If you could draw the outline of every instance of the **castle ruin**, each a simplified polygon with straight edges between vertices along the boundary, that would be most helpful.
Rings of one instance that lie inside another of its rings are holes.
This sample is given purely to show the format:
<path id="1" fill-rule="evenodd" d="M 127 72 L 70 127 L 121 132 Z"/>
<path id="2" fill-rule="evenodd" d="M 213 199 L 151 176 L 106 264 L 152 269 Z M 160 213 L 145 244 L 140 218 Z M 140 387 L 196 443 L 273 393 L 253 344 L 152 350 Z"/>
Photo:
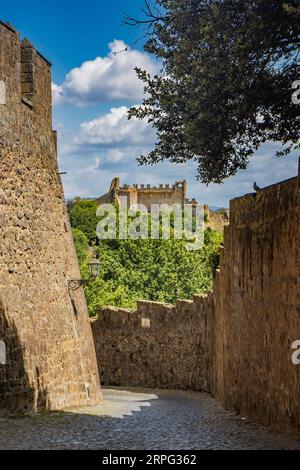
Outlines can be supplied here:
<path id="1" fill-rule="evenodd" d="M 187 184 L 186 180 L 178 181 L 173 185 L 165 184 L 160 184 L 159 187 L 154 187 L 149 184 L 140 184 L 142 185 L 135 184 L 131 186 L 126 185 L 121 187 L 120 182 L 120 178 L 116 177 L 112 181 L 109 192 L 97 200 L 98 204 L 111 203 L 120 204 L 120 197 L 127 198 L 127 207 L 129 208 L 136 205 L 144 205 L 150 211 L 152 205 L 161 205 L 166 204 L 170 206 L 175 205 L 180 205 L 183 209 L 185 204 L 189 204 L 195 207 L 199 204 L 195 199 L 189 200 L 187 197 Z"/>
<path id="2" fill-rule="evenodd" d="M 112 180 L 108 193 L 97 199 L 98 204 L 115 204 L 119 206 L 121 202 L 121 198 L 125 198 L 127 202 L 127 209 L 135 206 L 142 205 L 146 207 L 149 212 L 151 211 L 151 206 L 156 205 L 161 207 L 165 205 L 171 207 L 175 205 L 180 206 L 183 210 L 185 205 L 192 206 L 193 216 L 196 216 L 196 209 L 200 204 L 195 198 L 189 199 L 187 196 L 187 180 L 176 181 L 174 185 L 166 184 L 161 184 L 157 187 L 143 184 L 135 184 L 132 186 L 127 185 L 121 186 L 120 182 L 120 178 L 117 177 Z M 221 209 L 217 212 L 212 211 L 207 204 L 204 204 L 205 221 L 207 226 L 214 230 L 223 231 L 224 227 L 228 225 L 229 221 L 229 213 L 228 209 Z"/>
<path id="3" fill-rule="evenodd" d="M 0 339 L 2 347 L 2 356 L 0 366 L 0 413 L 24 412 L 31 413 L 41 410 L 55 410 L 70 407 L 97 404 L 101 398 L 97 364 L 85 298 L 82 288 L 73 291 L 69 290 L 69 280 L 80 279 L 80 274 L 67 214 L 57 162 L 56 135 L 52 128 L 51 65 L 31 44 L 27 39 L 21 42 L 18 34 L 11 25 L 0 22 L 0 156 L 1 160 L 0 175 L 1 179 L 0 194 Z"/>

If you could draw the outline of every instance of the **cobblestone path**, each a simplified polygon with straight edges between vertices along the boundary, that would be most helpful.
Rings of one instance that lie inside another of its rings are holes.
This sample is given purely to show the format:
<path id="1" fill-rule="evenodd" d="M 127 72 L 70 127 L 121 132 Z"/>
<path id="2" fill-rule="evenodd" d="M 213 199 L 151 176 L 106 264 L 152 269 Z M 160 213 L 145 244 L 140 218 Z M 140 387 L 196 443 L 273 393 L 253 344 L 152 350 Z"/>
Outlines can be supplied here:
<path id="1" fill-rule="evenodd" d="M 268 428 L 256 425 L 225 411 L 209 395 L 196 393 L 169 391 L 106 389 L 104 393 L 104 403 L 100 406 L 91 408 L 38 416 L 30 418 L 0 419 L 0 449 L 59 449 L 156 450 L 237 449 L 300 449 L 300 435 L 271 432 Z"/>

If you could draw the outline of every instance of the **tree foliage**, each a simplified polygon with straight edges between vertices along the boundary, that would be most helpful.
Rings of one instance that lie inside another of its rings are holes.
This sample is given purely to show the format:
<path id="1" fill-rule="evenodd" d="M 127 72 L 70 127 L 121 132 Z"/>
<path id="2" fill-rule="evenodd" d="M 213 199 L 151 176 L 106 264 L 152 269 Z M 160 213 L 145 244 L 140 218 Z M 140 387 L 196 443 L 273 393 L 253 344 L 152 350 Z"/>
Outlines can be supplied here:
<path id="1" fill-rule="evenodd" d="M 87 259 L 87 257 L 89 250 L 89 240 L 87 235 L 79 229 L 78 228 L 74 228 L 73 227 L 72 233 L 73 231 L 73 237 L 76 251 L 78 259 L 80 264 L 84 263 Z M 74 222 L 74 227 L 77 225 Z"/>
<path id="2" fill-rule="evenodd" d="M 95 200 L 82 200 L 78 199 L 74 206 L 70 209 L 70 222 L 72 227 L 81 231 L 87 238 L 89 242 L 96 241 L 96 228 L 99 220 L 96 215 L 98 204 Z"/>
<path id="3" fill-rule="evenodd" d="M 292 83 L 296 79 L 300 40 L 300 15 L 299 0 L 156 0 L 157 7 L 151 7 L 148 1 L 144 9 L 145 17 L 142 21 L 127 17 L 126 23 L 137 26 L 144 25 L 148 36 L 146 51 L 161 59 L 163 64 L 161 73 L 152 78 L 147 71 L 137 69 L 138 76 L 145 84 L 146 97 L 142 106 L 130 109 L 129 117 L 148 118 L 157 132 L 157 144 L 152 152 L 139 158 L 140 164 L 154 164 L 167 159 L 176 164 L 192 160 L 198 161 L 198 178 L 205 183 L 219 183 L 239 170 L 247 167 L 249 159 L 261 144 L 269 140 L 280 142 L 283 146 L 278 155 L 285 155 L 295 148 L 299 148 L 299 108 L 292 103 Z"/>
<path id="4" fill-rule="evenodd" d="M 90 224 L 94 217 L 98 222 L 100 220 L 95 216 L 94 205 L 81 200 L 70 211 L 76 248 L 79 258 L 82 277 L 88 280 L 88 263 L 92 257 L 92 250 L 96 250 L 100 261 L 100 274 L 94 282 L 88 282 L 85 291 L 90 314 L 94 315 L 105 305 L 129 308 L 135 308 L 138 300 L 148 300 L 175 303 L 178 298 L 191 298 L 196 293 L 205 293 L 211 289 L 213 280 L 213 273 L 218 263 L 218 253 L 224 236 L 220 233 L 207 228 L 205 235 L 205 247 L 198 251 L 187 251 L 185 240 L 178 240 L 172 239 L 146 240 L 141 239 L 135 240 L 102 240 L 96 246 L 94 242 L 97 221 L 92 229 Z"/>

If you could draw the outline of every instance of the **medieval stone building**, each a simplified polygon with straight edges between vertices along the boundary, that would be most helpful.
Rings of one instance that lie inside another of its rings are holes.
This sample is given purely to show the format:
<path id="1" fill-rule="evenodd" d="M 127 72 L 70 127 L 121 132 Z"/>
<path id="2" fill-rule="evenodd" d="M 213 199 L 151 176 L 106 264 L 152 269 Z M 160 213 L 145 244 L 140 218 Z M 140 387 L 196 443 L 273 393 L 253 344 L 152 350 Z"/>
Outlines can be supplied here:
<path id="1" fill-rule="evenodd" d="M 98 199 L 98 204 L 109 203 L 120 203 L 120 197 L 127 198 L 127 208 L 131 207 L 135 205 L 145 205 L 149 211 L 151 209 L 151 205 L 161 205 L 166 204 L 170 206 L 175 205 L 179 205 L 183 208 L 186 203 L 196 207 L 198 203 L 195 199 L 191 200 L 187 199 L 187 184 L 186 180 L 176 182 L 173 186 L 160 184 L 159 187 L 154 187 L 148 184 L 146 185 L 142 184 L 140 185 L 136 184 L 131 187 L 127 185 L 121 187 L 120 182 L 120 178 L 114 178 L 112 182 L 108 193 Z"/>
<path id="2" fill-rule="evenodd" d="M 82 289 L 70 290 L 69 280 L 81 279 L 65 206 L 63 191 L 57 165 L 56 144 L 56 134 L 52 130 L 51 87 L 51 68 L 49 62 L 26 40 L 21 42 L 18 34 L 11 25 L 0 22 L 0 230 L 0 336 L 2 355 L 0 366 L 0 412 L 34 412 L 38 410 L 55 409 L 98 403 L 101 397 L 95 353 L 85 299 Z"/>
<path id="3" fill-rule="evenodd" d="M 98 204 L 120 204 L 123 197 L 126 202 L 128 208 L 138 205 L 144 205 L 150 213 L 152 204 L 161 206 L 166 205 L 170 207 L 176 205 L 184 208 L 184 205 L 190 205 L 193 209 L 193 215 L 196 216 L 196 208 L 201 204 L 194 198 L 190 200 L 187 196 L 187 184 L 186 180 L 178 181 L 173 185 L 165 184 L 160 184 L 159 187 L 154 187 L 149 184 L 136 184 L 131 187 L 127 185 L 121 186 L 119 177 L 113 179 L 108 193 L 97 199 Z M 229 213 L 228 209 L 221 209 L 217 212 L 212 211 L 207 204 L 204 204 L 205 221 L 207 226 L 218 231 L 223 231 L 224 227 L 229 224 Z M 77 202 L 71 201 L 70 207 Z"/>

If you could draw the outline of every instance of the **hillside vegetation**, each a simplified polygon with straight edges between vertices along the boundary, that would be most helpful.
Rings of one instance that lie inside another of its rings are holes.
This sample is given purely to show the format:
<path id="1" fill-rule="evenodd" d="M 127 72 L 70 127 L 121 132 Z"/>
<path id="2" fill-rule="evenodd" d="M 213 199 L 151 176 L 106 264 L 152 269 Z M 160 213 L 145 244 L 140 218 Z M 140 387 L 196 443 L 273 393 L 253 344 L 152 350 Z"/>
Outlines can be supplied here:
<path id="1" fill-rule="evenodd" d="M 85 291 L 90 315 L 96 315 L 100 308 L 105 305 L 110 305 L 127 308 L 135 308 L 137 300 L 148 300 L 175 303 L 178 298 L 190 299 L 196 293 L 206 293 L 211 289 L 213 280 L 213 273 L 218 264 L 219 249 L 223 241 L 223 234 L 208 228 L 205 232 L 205 241 L 204 248 L 198 251 L 187 251 L 186 246 L 186 241 L 170 239 L 148 240 L 98 240 L 96 236 L 96 229 L 99 219 L 96 215 L 97 205 L 96 201 L 88 201 L 84 200 L 76 203 L 70 210 L 70 218 L 82 276 L 84 279 L 88 279 L 88 263 L 92 259 L 93 253 L 97 253 L 100 263 L 100 274 L 95 281 L 89 281 L 85 287 Z"/>

